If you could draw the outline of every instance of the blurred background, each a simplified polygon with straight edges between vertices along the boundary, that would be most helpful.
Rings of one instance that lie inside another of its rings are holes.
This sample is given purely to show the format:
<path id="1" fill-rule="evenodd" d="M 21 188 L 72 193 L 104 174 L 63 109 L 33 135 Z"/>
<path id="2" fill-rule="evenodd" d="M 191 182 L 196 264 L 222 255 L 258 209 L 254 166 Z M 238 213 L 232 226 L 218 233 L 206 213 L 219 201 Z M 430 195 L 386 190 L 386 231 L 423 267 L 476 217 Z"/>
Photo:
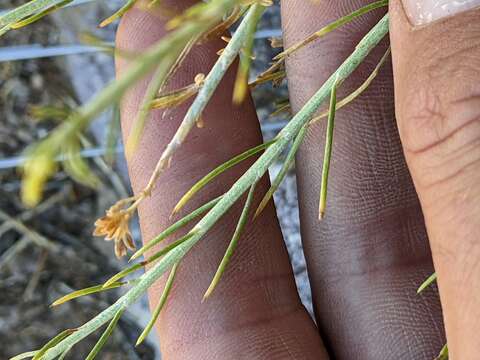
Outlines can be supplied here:
<path id="1" fill-rule="evenodd" d="M 98 188 L 92 189 L 77 184 L 61 171 L 48 183 L 43 202 L 34 209 L 26 209 L 19 200 L 20 174 L 18 168 L 23 162 L 22 154 L 27 147 L 45 136 L 59 121 L 52 112 L 40 122 L 38 108 L 53 106 L 61 118 L 61 109 L 67 110 L 86 102 L 107 84 L 114 76 L 113 58 L 111 54 L 116 24 L 99 30 L 98 23 L 113 13 L 124 2 L 115 0 L 76 0 L 68 7 L 24 28 L 10 32 L 0 38 L 0 322 L 0 359 L 6 359 L 23 352 L 37 349 L 63 329 L 81 325 L 117 299 L 121 292 L 115 290 L 73 301 L 53 309 L 49 307 L 53 301 L 69 292 L 101 283 L 117 272 L 124 264 L 113 257 L 112 243 L 92 237 L 93 223 L 111 204 L 130 193 L 121 143 L 116 141 L 119 128 L 118 110 L 113 109 L 97 119 L 87 133 L 82 154 L 102 181 Z M 292 170 L 275 196 L 278 213 L 302 300 L 311 313 L 311 296 L 300 239 L 295 175 Z M 149 318 L 147 300 L 143 299 L 121 318 L 118 329 L 111 338 L 100 355 L 100 359 L 161 359 L 154 336 L 136 349 L 135 342 Z M 265 139 L 272 139 L 286 123 L 289 115 L 270 116 L 276 109 L 275 105 L 288 97 L 286 84 L 275 88 L 269 83 L 255 89 L 254 96 Z M 281 36 L 279 8 L 277 4 L 269 9 L 257 30 L 253 76 L 266 68 L 274 54 L 268 39 Z M 69 355 L 68 359 L 83 359 L 98 339 L 90 337 L 78 345 Z M 13 0 L 1 0 L 0 13 L 25 2 Z M 107 47 L 92 46 L 91 39 L 100 39 Z M 141 241 L 137 225 L 132 229 L 137 243 Z M 272 177 L 279 170 L 280 165 L 274 165 L 271 170 Z"/>

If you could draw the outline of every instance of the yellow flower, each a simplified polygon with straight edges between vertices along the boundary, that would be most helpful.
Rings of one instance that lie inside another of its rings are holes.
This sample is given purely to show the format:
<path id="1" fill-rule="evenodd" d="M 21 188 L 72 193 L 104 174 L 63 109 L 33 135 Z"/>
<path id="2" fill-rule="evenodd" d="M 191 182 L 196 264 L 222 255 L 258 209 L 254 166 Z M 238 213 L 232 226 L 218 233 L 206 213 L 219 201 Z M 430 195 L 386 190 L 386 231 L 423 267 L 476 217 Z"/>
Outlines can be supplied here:
<path id="1" fill-rule="evenodd" d="M 114 248 L 116 257 L 120 258 L 126 255 L 128 250 L 135 250 L 135 246 L 129 228 L 130 213 L 120 209 L 119 203 L 107 210 L 106 215 L 95 222 L 95 229 L 93 233 L 94 236 L 104 236 L 106 241 L 114 240 Z"/>

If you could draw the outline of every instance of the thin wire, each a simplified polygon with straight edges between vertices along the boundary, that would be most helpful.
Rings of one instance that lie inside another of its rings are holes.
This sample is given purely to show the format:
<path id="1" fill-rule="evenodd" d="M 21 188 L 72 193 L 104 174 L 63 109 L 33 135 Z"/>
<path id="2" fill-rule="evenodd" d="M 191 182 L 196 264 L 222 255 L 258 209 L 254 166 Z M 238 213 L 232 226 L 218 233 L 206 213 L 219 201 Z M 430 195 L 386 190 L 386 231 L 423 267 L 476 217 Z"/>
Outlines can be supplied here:
<path id="1" fill-rule="evenodd" d="M 71 55 L 76 55 L 101 52 L 106 50 L 101 48 L 92 46 L 82 45 L 61 45 L 45 47 L 38 44 L 34 44 L 32 45 L 13 46 L 5 47 L 0 47 L 0 62 L 14 61 L 52 57 Z"/>
<path id="2" fill-rule="evenodd" d="M 13 46 L 5 47 L 0 47 L 0 62 L 25 60 L 52 57 L 57 57 L 62 56 L 87 54 L 106 51 L 106 49 L 102 47 L 98 47 L 79 44 L 71 44 L 51 46 L 43 46 L 39 44 L 32 44 L 30 45 Z M 282 35 L 281 29 L 266 29 L 256 32 L 255 39 L 260 40 L 274 37 L 278 37 Z M 104 45 L 113 47 L 115 43 L 105 43 Z M 92 0 L 82 0 L 85 2 L 94 1 Z"/>

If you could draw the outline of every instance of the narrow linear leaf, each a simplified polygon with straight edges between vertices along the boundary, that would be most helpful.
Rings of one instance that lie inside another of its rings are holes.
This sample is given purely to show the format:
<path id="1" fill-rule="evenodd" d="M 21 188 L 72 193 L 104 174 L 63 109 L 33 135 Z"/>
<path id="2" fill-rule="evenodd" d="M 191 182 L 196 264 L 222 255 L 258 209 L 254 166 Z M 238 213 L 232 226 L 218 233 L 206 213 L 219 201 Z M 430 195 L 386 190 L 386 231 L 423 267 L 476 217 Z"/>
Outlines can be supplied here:
<path id="1" fill-rule="evenodd" d="M 238 155 L 226 162 L 216 168 L 196 183 L 180 200 L 174 208 L 172 214 L 178 213 L 193 196 L 214 179 L 229 169 L 236 165 L 253 156 L 266 149 L 276 141 L 275 139 L 273 140 L 257 146 L 246 151 Z"/>
<path id="2" fill-rule="evenodd" d="M 286 58 L 304 47 L 310 43 L 326 35 L 332 31 L 352 21 L 356 18 L 369 12 L 388 5 L 388 0 L 381 0 L 367 5 L 329 24 L 323 28 L 312 34 L 305 39 L 293 45 L 275 57 L 274 62 L 270 67 L 259 76 L 259 80 L 267 77 L 281 69 Z"/>
<path id="3" fill-rule="evenodd" d="M 253 81 L 249 83 L 249 87 L 252 89 L 260 85 L 268 82 L 271 81 L 275 84 L 275 83 L 279 83 L 286 77 L 286 73 L 285 70 L 278 70 L 278 71 L 266 73 L 263 73 L 260 75 Z"/>
<path id="4" fill-rule="evenodd" d="M 278 104 L 276 110 L 269 115 L 269 117 L 273 117 L 278 116 L 283 113 L 287 113 L 291 115 L 292 113 L 291 105 L 289 101 L 288 101 Z"/>
<path id="5" fill-rule="evenodd" d="M 330 110 L 327 125 L 326 140 L 324 158 L 322 171 L 321 188 L 320 192 L 319 211 L 319 220 L 323 219 L 325 215 L 327 199 L 328 184 L 331 159 L 333 144 L 333 136 L 335 123 L 336 107 L 337 90 L 339 83 L 337 79 L 334 85 L 331 90 L 330 103 Z"/>
<path id="6" fill-rule="evenodd" d="M 247 7 L 235 6 L 230 15 L 225 18 L 221 23 L 214 27 L 210 30 L 203 36 L 203 40 L 209 40 L 214 39 L 219 37 L 223 34 L 236 22 L 240 19 L 247 9 Z"/>
<path id="7" fill-rule="evenodd" d="M 60 298 L 51 304 L 51 307 L 57 306 L 65 303 L 74 299 L 85 296 L 113 289 L 118 288 L 126 284 L 125 282 L 116 282 L 106 287 L 102 286 L 104 285 L 99 285 L 90 287 L 76 291 L 75 291 Z"/>
<path id="8" fill-rule="evenodd" d="M 178 106 L 182 104 L 197 94 L 200 88 L 196 83 L 188 85 L 184 87 L 162 95 L 156 98 L 152 101 L 150 105 L 151 109 L 159 109 L 172 108 Z"/>
<path id="9" fill-rule="evenodd" d="M 133 265 L 123 270 L 115 275 L 105 282 L 104 287 L 108 287 L 112 284 L 134 272 L 135 272 L 154 262 L 174 249 L 185 242 L 196 234 L 192 231 L 187 234 L 179 239 L 173 242 L 154 254 L 146 260 L 139 263 Z"/>
<path id="10" fill-rule="evenodd" d="M 67 329 L 62 332 L 53 338 L 48 342 L 38 351 L 36 353 L 32 360 L 38 360 L 42 359 L 43 355 L 51 348 L 55 347 L 58 344 L 63 340 L 78 330 L 76 329 Z"/>
<path id="11" fill-rule="evenodd" d="M 246 201 L 239 219 L 238 223 L 229 245 L 221 262 L 218 268 L 210 285 L 205 293 L 202 301 L 204 301 L 211 295 L 218 284 L 227 267 L 230 260 L 237 246 L 239 240 L 242 234 L 248 219 L 249 212 L 253 201 L 255 190 L 256 184 L 253 184 L 250 188 Z"/>
<path id="12" fill-rule="evenodd" d="M 59 360 L 64 360 L 71 349 L 72 348 L 68 348 L 67 350 L 62 353 L 58 359 Z"/>
<path id="13" fill-rule="evenodd" d="M 31 352 L 26 352 L 15 356 L 9 359 L 10 360 L 21 360 L 34 357 L 38 351 L 29 351 Z"/>
<path id="14" fill-rule="evenodd" d="M 293 45 L 275 57 L 274 60 L 279 60 L 283 59 L 297 51 L 305 46 L 310 43 L 324 36 L 342 26 L 350 22 L 356 18 L 376 9 L 383 7 L 388 6 L 388 0 L 380 0 L 367 5 L 360 8 L 345 16 L 338 19 L 312 34 L 305 39 Z"/>
<path id="15" fill-rule="evenodd" d="M 378 75 L 381 68 L 385 63 L 389 56 L 391 52 L 391 48 L 389 47 L 378 63 L 375 68 L 366 80 L 357 89 L 347 96 L 340 101 L 337 102 L 336 107 L 336 111 L 337 111 L 349 104 L 356 99 L 370 86 L 373 81 Z M 323 119 L 328 117 L 330 111 L 326 109 L 326 111 L 322 113 L 318 116 L 314 118 L 310 121 L 309 126 Z"/>
<path id="16" fill-rule="evenodd" d="M 448 360 L 449 357 L 448 344 L 444 345 L 444 346 L 435 360 Z"/>
<path id="17" fill-rule="evenodd" d="M 105 344 L 113 332 L 116 326 L 124 311 L 124 309 L 121 309 L 121 310 L 117 312 L 109 324 L 107 328 L 98 341 L 87 357 L 86 360 L 94 360 Z"/>
<path id="18" fill-rule="evenodd" d="M 101 22 L 99 26 L 100 27 L 104 27 L 110 24 L 116 20 L 120 18 L 129 10 L 134 6 L 137 0 L 128 0 L 119 10 L 109 17 Z"/>
<path id="19" fill-rule="evenodd" d="M 102 286 L 105 289 L 107 289 L 120 280 L 133 273 L 137 271 L 142 269 L 144 266 L 144 262 L 140 262 L 132 265 L 122 270 L 113 276 L 105 282 Z"/>
<path id="20" fill-rule="evenodd" d="M 196 218 L 203 214 L 207 211 L 214 207 L 220 200 L 223 196 L 220 196 L 198 208 L 169 227 L 154 238 L 141 248 L 131 257 L 129 261 L 135 260 L 141 256 L 147 251 L 154 247 L 174 233 L 187 225 Z"/>
<path id="21" fill-rule="evenodd" d="M 149 322 L 136 342 L 136 346 L 140 345 L 144 341 L 151 331 L 157 320 L 162 310 L 165 305 L 173 285 L 176 275 L 179 263 L 175 263 L 172 268 L 169 275 L 162 293 L 158 303 L 155 309 Z"/>
<path id="22" fill-rule="evenodd" d="M 253 47 L 256 28 L 261 17 L 266 8 L 261 6 L 260 5 L 259 9 L 252 18 L 252 21 L 248 23 L 243 47 L 240 53 L 240 64 L 238 68 L 233 94 L 233 100 L 234 104 L 239 104 L 243 102 L 247 94 L 250 69 L 252 61 Z"/>
<path id="23" fill-rule="evenodd" d="M 13 24 L 9 27 L 13 30 L 29 25 L 39 20 L 45 16 L 55 11 L 72 2 L 74 0 L 64 0 L 59 3 L 52 6 L 38 13 L 28 17 L 20 21 Z"/>
<path id="24" fill-rule="evenodd" d="M 130 274 L 139 270 L 143 268 L 143 264 L 141 263 L 137 263 L 126 268 L 121 271 L 113 276 L 105 282 L 102 286 L 104 289 L 108 289 L 113 284 L 124 278 Z"/>
<path id="25" fill-rule="evenodd" d="M 286 159 L 280 171 L 273 182 L 271 186 L 265 195 L 262 199 L 255 213 L 254 218 L 258 217 L 267 205 L 277 190 L 287 174 L 292 165 L 295 160 L 295 156 L 299 148 L 305 137 L 307 130 L 307 126 L 303 126 L 294 141 L 290 150 L 287 155 Z"/>
<path id="26" fill-rule="evenodd" d="M 62 0 L 32 0 L 22 5 L 15 8 L 1 16 L 0 17 L 0 28 L 10 28 L 10 25 L 15 23 L 35 14 L 58 4 Z"/>
<path id="27" fill-rule="evenodd" d="M 438 274 L 434 273 L 426 279 L 417 290 L 417 294 L 419 294 L 425 290 L 428 287 L 434 283 L 437 279 L 437 275 Z"/>

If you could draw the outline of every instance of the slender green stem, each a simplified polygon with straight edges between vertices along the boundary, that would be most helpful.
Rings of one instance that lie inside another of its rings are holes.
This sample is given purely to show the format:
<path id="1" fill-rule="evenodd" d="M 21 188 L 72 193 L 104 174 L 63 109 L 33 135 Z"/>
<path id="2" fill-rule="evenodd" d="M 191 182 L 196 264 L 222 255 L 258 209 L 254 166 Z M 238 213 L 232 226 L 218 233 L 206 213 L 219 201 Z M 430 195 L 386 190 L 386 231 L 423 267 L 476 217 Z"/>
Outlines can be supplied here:
<path id="1" fill-rule="evenodd" d="M 204 295 L 203 300 L 205 300 L 211 295 L 218 284 L 227 267 L 234 252 L 245 227 L 253 200 L 255 191 L 255 187 L 256 183 L 251 185 L 248 195 L 234 233 L 227 249 L 216 272 L 212 281 Z"/>
<path id="2" fill-rule="evenodd" d="M 120 309 L 124 309 L 139 299 L 152 284 L 163 274 L 186 255 L 189 251 L 216 223 L 251 185 L 259 180 L 265 173 L 271 164 L 297 135 L 300 130 L 312 117 L 316 111 L 327 98 L 337 79 L 344 80 L 357 68 L 388 32 L 389 22 L 387 15 L 370 31 L 358 45 L 352 54 L 338 69 L 285 127 L 278 136 L 278 140 L 268 148 L 265 152 L 230 189 L 219 202 L 194 228 L 192 237 L 169 252 L 139 279 L 138 283 L 112 305 L 82 326 L 74 333 L 49 350 L 45 355 L 43 360 L 52 360 L 66 350 L 86 337 L 114 317 Z"/>
<path id="3" fill-rule="evenodd" d="M 166 282 L 165 286 L 158 303 L 147 326 L 139 337 L 136 343 L 136 346 L 140 345 L 150 333 L 157 320 L 161 312 L 165 305 L 171 290 L 175 279 L 178 267 L 178 263 L 174 264 Z"/>
<path id="4" fill-rule="evenodd" d="M 263 12 L 263 6 L 256 4 L 251 6 L 236 32 L 207 76 L 202 87 L 199 91 L 197 96 L 190 107 L 172 139 L 166 147 L 161 156 L 154 170 L 153 175 L 145 188 L 151 189 L 163 170 L 169 166 L 170 160 L 177 149 L 181 146 L 191 130 L 195 125 L 225 74 L 238 55 L 244 43 L 250 23 L 255 21 L 257 14 Z"/>
<path id="5" fill-rule="evenodd" d="M 210 201 L 187 215 L 183 218 L 172 225 L 166 229 L 132 255 L 129 261 L 135 260 L 144 254 L 144 253 L 160 243 L 174 233 L 187 225 L 196 218 L 212 208 L 219 202 L 222 196 Z"/>
<path id="6" fill-rule="evenodd" d="M 333 140 L 335 121 L 336 109 L 337 89 L 340 82 L 336 82 L 331 90 L 329 113 L 327 125 L 325 150 L 322 170 L 321 187 L 320 191 L 319 210 L 319 220 L 323 219 L 325 214 L 326 208 L 329 174 L 330 170 L 331 158 L 333 146 Z"/>
<path id="7" fill-rule="evenodd" d="M 255 213 L 254 217 L 256 218 L 265 208 L 275 192 L 276 192 L 292 165 L 295 159 L 295 156 L 299 148 L 305 137 L 307 130 L 307 126 L 303 126 L 299 133 L 295 139 L 283 165 L 280 171 L 273 182 L 271 186 L 265 195 L 262 199 Z"/>
<path id="8" fill-rule="evenodd" d="M 195 235 L 193 232 L 190 232 L 185 235 L 177 240 L 166 246 L 157 252 L 146 260 L 139 263 L 133 265 L 123 270 L 115 275 L 105 282 L 103 287 L 107 288 L 119 280 L 134 272 L 138 271 L 148 265 L 153 263 L 170 252 L 174 249 L 181 245 Z"/>
<path id="9" fill-rule="evenodd" d="M 207 4 L 202 2 L 193 7 L 200 10 L 204 6 L 209 9 L 208 14 L 202 17 L 202 21 L 188 21 L 176 30 L 167 35 L 132 62 L 128 68 L 119 78 L 108 85 L 88 103 L 81 107 L 71 116 L 52 132 L 50 136 L 39 144 L 31 154 L 25 165 L 25 178 L 22 187 L 24 201 L 30 205 L 34 205 L 40 198 L 38 192 L 47 178 L 55 169 L 53 165 L 54 159 L 60 152 L 66 141 L 71 139 L 88 125 L 92 119 L 117 102 L 129 88 L 147 74 L 156 66 L 161 66 L 163 57 L 168 59 L 168 55 L 172 48 L 172 44 L 185 46 L 190 40 L 207 30 L 221 19 L 222 15 L 236 4 L 237 0 L 213 0 Z M 29 192 L 29 187 L 33 189 Z M 31 195 L 32 191 L 36 193 Z"/>

